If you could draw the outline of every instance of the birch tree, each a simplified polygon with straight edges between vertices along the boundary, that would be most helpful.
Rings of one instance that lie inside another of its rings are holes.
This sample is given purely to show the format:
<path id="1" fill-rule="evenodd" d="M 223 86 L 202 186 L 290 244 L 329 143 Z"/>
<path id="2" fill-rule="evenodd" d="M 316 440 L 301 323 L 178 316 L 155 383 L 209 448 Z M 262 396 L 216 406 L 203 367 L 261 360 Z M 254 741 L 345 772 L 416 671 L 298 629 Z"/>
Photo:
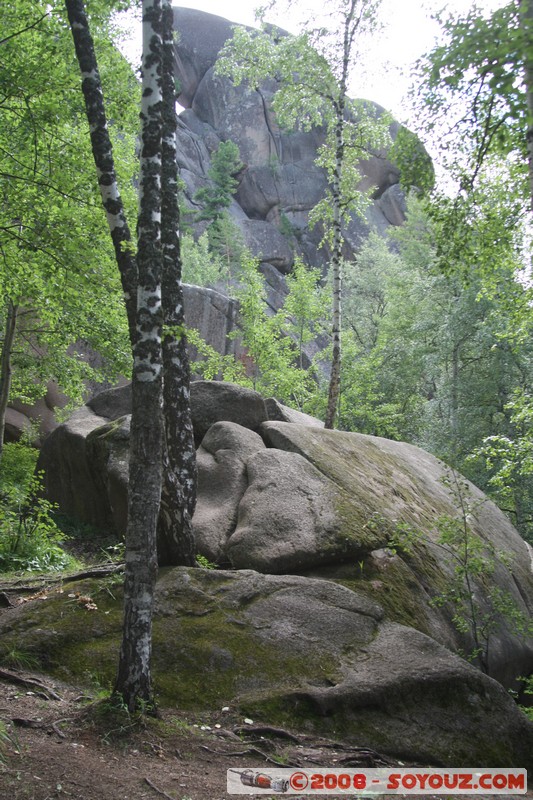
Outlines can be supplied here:
<path id="1" fill-rule="evenodd" d="M 326 137 L 316 162 L 325 169 L 328 182 L 326 196 L 313 210 L 310 220 L 312 224 L 320 223 L 325 229 L 324 241 L 329 246 L 332 283 L 332 357 L 325 424 L 328 429 L 334 427 L 338 406 L 341 373 L 342 273 L 343 226 L 351 213 L 364 213 L 365 197 L 356 190 L 360 177 L 357 167 L 361 158 L 367 156 L 371 147 L 379 149 L 388 143 L 388 121 L 379 115 L 371 103 L 351 100 L 348 95 L 348 82 L 351 69 L 356 65 L 364 38 L 375 30 L 379 0 L 343 0 L 325 5 L 326 26 L 311 27 L 295 38 L 271 27 L 259 32 L 236 28 L 232 39 L 223 48 L 216 68 L 218 73 L 230 77 L 238 84 L 246 79 L 253 90 L 267 77 L 274 77 L 278 83 L 272 103 L 280 124 L 286 128 L 308 130 L 315 126 L 324 126 Z"/>
<path id="2" fill-rule="evenodd" d="M 128 496 L 128 521 L 126 538 L 123 634 L 115 692 L 122 697 L 131 712 L 136 710 L 140 701 L 153 705 L 151 670 L 153 600 L 157 573 L 156 534 L 161 494 L 163 429 L 161 412 L 162 392 L 161 221 L 162 47 L 161 42 L 161 4 L 155 0 L 145 0 L 142 5 L 143 40 L 139 209 L 137 232 L 137 286 L 136 337 L 133 347 L 132 402 Z"/>
<path id="3" fill-rule="evenodd" d="M 171 2 L 162 0 L 162 56 L 163 60 L 162 97 L 162 255 L 163 320 L 164 324 L 162 351 L 164 369 L 163 404 L 165 430 L 164 475 L 158 534 L 158 556 L 160 564 L 178 564 L 195 566 L 196 558 L 192 520 L 196 502 L 196 456 L 190 406 L 190 372 L 186 346 L 179 229 L 178 174 L 176 154 L 176 97 L 174 76 L 173 15 Z"/>
<path id="4" fill-rule="evenodd" d="M 180 281 L 175 134 L 175 90 L 171 72 L 172 12 L 169 1 L 145 0 L 142 5 L 143 44 L 139 208 L 136 258 L 133 254 L 116 180 L 105 115 L 101 84 L 84 6 L 82 0 L 65 0 L 80 64 L 96 167 L 112 237 L 122 237 L 116 249 L 128 311 L 133 357 L 132 402 L 123 636 L 115 691 L 132 711 L 141 703 L 153 706 L 150 663 L 153 596 L 157 571 L 156 543 L 159 519 L 160 559 L 179 559 L 186 563 L 195 563 L 191 523 L 195 496 L 195 460 L 189 402 L 189 382 L 183 325 L 183 303 Z M 165 484 L 162 492 L 163 463 L 165 467 Z M 165 425 L 161 411 L 164 403 Z"/>

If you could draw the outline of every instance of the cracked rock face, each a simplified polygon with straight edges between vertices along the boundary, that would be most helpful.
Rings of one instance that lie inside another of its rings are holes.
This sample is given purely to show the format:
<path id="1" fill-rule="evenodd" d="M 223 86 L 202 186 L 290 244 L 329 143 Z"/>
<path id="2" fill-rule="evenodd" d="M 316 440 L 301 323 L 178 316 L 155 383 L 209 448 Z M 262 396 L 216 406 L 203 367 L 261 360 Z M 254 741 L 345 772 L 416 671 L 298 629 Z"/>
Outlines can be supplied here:
<path id="1" fill-rule="evenodd" d="M 324 262 L 324 254 L 318 255 L 321 233 L 308 227 L 308 213 L 324 195 L 326 180 L 323 170 L 315 165 L 318 149 L 324 140 L 324 132 L 318 128 L 307 133 L 281 131 L 271 107 L 271 100 L 276 87 L 275 81 L 270 80 L 253 90 L 243 85 L 236 87 L 230 81 L 215 74 L 214 67 L 219 52 L 226 40 L 232 36 L 232 23 L 221 17 L 190 9 L 174 7 L 174 23 L 178 35 L 175 45 L 177 75 L 181 88 L 179 101 L 186 109 L 180 116 L 178 158 L 191 206 L 194 192 L 206 184 L 211 154 L 221 141 L 232 140 L 238 145 L 245 168 L 230 212 L 251 252 L 264 263 L 272 265 L 283 274 L 292 268 L 293 252 L 297 252 L 310 264 L 317 266 Z M 399 189 L 399 171 L 388 159 L 386 152 L 376 151 L 361 163 L 361 189 L 371 190 L 373 198 L 366 222 L 354 218 L 346 231 L 346 258 L 359 248 L 371 224 L 383 233 L 389 226 L 403 223 L 405 209 L 404 198 Z M 393 138 L 400 127 L 394 121 L 390 128 Z M 377 112 L 383 113 L 384 109 L 376 105 Z"/>

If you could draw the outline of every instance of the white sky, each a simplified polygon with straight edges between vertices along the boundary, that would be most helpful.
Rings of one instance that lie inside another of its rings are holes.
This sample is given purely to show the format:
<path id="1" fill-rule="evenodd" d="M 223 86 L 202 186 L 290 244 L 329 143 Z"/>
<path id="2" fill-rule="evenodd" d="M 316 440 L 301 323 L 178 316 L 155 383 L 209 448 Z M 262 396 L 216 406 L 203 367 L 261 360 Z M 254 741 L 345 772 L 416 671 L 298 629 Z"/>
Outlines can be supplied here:
<path id="1" fill-rule="evenodd" d="M 358 70 L 352 76 L 350 91 L 352 96 L 366 98 L 381 104 L 401 122 L 409 123 L 409 110 L 406 95 L 410 85 L 409 70 L 420 55 L 431 48 L 439 31 L 439 26 L 431 18 L 432 14 L 444 8 L 451 14 L 463 15 L 475 4 L 468 0 L 383 0 L 380 14 L 384 28 L 372 44 L 365 75 Z M 222 4 L 217 0 L 174 0 L 174 5 L 194 8 L 225 17 L 231 21 L 251 25 L 255 24 L 254 10 L 261 0 L 235 0 L 230 4 Z M 487 13 L 505 5 L 508 0 L 477 0 L 476 5 Z M 286 29 L 295 31 L 290 19 L 268 16 L 267 20 L 275 23 Z M 323 4 L 322 0 L 313 0 L 319 9 Z"/>

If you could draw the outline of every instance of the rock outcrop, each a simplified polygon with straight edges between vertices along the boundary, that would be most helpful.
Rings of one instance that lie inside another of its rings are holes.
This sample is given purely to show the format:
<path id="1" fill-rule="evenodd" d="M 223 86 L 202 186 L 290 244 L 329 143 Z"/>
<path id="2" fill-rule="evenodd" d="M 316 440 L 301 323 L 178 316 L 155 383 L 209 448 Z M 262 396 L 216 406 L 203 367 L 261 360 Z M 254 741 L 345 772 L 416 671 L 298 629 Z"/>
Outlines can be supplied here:
<path id="1" fill-rule="evenodd" d="M 215 74 L 214 67 L 221 48 L 232 35 L 233 23 L 221 17 L 188 8 L 174 7 L 174 24 L 178 34 L 175 45 L 176 66 L 181 92 L 179 99 L 185 110 L 180 114 L 178 158 L 190 208 L 195 208 L 194 194 L 206 184 L 211 155 L 221 141 L 232 140 L 237 144 L 245 166 L 230 213 L 244 240 L 254 255 L 283 274 L 290 270 L 295 251 L 313 266 L 323 266 L 326 254 L 320 250 L 321 231 L 309 229 L 308 213 L 324 195 L 326 184 L 325 173 L 315 163 L 318 149 L 324 140 L 324 132 L 318 128 L 308 132 L 288 132 L 280 129 L 270 103 L 276 87 L 275 81 L 266 81 L 256 89 L 233 85 L 230 80 Z M 347 258 L 359 247 L 372 226 L 383 234 L 391 225 L 399 225 L 404 221 L 405 203 L 399 184 L 399 171 L 384 151 L 376 151 L 360 164 L 361 179 L 359 189 L 371 191 L 373 199 L 365 222 L 354 216 L 345 233 Z M 400 126 L 392 121 L 390 131 L 394 139 Z M 376 113 L 383 114 L 385 110 L 376 105 Z"/>
<path id="2" fill-rule="evenodd" d="M 380 605 L 389 621 L 413 628 L 456 652 L 471 653 L 481 642 L 473 636 L 473 626 L 489 628 L 480 645 L 486 650 L 490 674 L 508 686 L 533 670 L 533 640 L 510 619 L 516 612 L 527 626 L 533 610 L 533 571 L 530 551 L 503 513 L 474 486 L 453 475 L 442 462 L 415 446 L 360 434 L 323 430 L 317 422 L 302 424 L 303 415 L 294 422 L 268 420 L 269 408 L 278 420 L 284 408 L 270 400 L 265 403 L 257 393 L 230 383 L 197 381 L 191 387 L 193 425 L 198 443 L 198 505 L 193 521 L 200 553 L 219 566 L 271 574 L 293 573 L 337 582 Z M 124 387 L 100 394 L 49 437 L 42 450 L 39 466 L 44 469 L 48 497 L 60 505 L 63 512 L 99 527 L 112 527 L 119 533 L 125 532 L 130 389 Z M 439 540 L 445 525 L 463 525 L 479 544 L 488 569 L 469 576 L 477 619 L 464 609 L 464 631 L 459 631 L 453 619 L 461 608 L 448 597 L 458 556 Z M 402 545 L 401 532 L 408 537 Z"/>
<path id="3" fill-rule="evenodd" d="M 175 568 L 163 571 L 157 585 L 153 634 L 153 674 L 160 702 L 179 709 L 217 710 L 226 705 L 260 721 L 318 734 L 414 762 L 453 767 L 533 767 L 533 727 L 499 684 L 421 632 L 388 620 L 379 604 L 358 592 L 329 581 L 299 576 L 273 576 L 245 570 L 239 572 Z M 47 597 L 15 608 L 0 617 L 0 650 L 18 649 L 30 655 L 48 671 L 65 680 L 96 674 L 103 685 L 113 682 L 121 630 L 121 590 L 85 580 L 48 593 Z M 93 609 L 89 610 L 75 597 L 91 598 Z"/>
<path id="4" fill-rule="evenodd" d="M 177 150 L 180 173 L 185 185 L 185 202 L 193 212 L 199 209 L 194 197 L 199 188 L 207 187 L 211 157 L 221 141 L 234 140 L 245 164 L 235 198 L 229 210 L 245 244 L 260 261 L 267 285 L 269 306 L 274 312 L 281 307 L 287 292 L 285 276 L 292 268 L 295 253 L 301 255 L 306 263 L 323 268 L 329 257 L 320 246 L 322 231 L 308 227 L 309 212 L 324 195 L 326 184 L 324 171 L 315 164 L 318 149 L 324 140 L 324 132 L 317 128 L 307 133 L 281 131 L 269 104 L 276 84 L 269 80 L 255 91 L 243 86 L 235 87 L 229 80 L 215 75 L 214 68 L 219 51 L 232 33 L 232 23 L 227 19 L 193 9 L 174 7 L 174 19 L 177 36 L 175 47 L 176 74 L 181 88 L 180 101 L 185 108 L 179 116 Z M 405 217 L 405 200 L 399 185 L 399 172 L 386 153 L 376 151 L 361 163 L 361 189 L 371 189 L 373 199 L 364 221 L 354 216 L 345 231 L 345 256 L 349 258 L 373 227 L 383 235 L 391 225 L 401 225 Z M 243 349 L 237 338 L 228 338 L 238 325 L 238 303 L 212 288 L 184 286 L 186 325 L 198 330 L 202 338 L 221 355 L 242 355 Z M 31 405 L 13 404 L 8 410 L 6 420 L 7 440 L 16 440 L 36 421 L 40 427 L 38 444 L 57 426 L 55 411 L 66 404 L 67 399 L 52 382 L 42 399 Z M 307 365 L 320 348 L 315 342 L 304 347 Z M 392 138 L 396 136 L 399 125 L 392 121 L 390 128 Z M 385 111 L 376 105 L 378 114 Z"/>

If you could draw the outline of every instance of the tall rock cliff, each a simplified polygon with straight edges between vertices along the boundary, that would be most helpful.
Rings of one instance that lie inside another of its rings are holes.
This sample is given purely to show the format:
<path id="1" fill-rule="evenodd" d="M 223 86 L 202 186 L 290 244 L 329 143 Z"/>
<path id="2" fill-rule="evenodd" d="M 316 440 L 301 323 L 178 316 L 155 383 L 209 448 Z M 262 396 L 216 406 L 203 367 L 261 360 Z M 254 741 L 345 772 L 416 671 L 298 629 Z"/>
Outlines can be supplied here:
<path id="1" fill-rule="evenodd" d="M 321 232 L 309 228 L 309 212 L 324 195 L 326 180 L 323 169 L 316 165 L 317 150 L 324 140 L 324 131 L 318 127 L 307 133 L 281 131 L 271 107 L 271 100 L 276 88 L 275 80 L 265 82 L 256 90 L 243 85 L 236 87 L 229 80 L 215 74 L 214 66 L 219 52 L 226 40 L 232 37 L 232 23 L 221 17 L 177 6 L 174 10 L 174 23 L 178 35 L 175 46 L 176 72 L 181 89 L 179 100 L 184 108 L 179 117 L 179 162 L 187 202 L 191 209 L 197 209 L 194 198 L 196 192 L 207 185 L 211 156 L 221 141 L 233 140 L 238 146 L 245 165 L 230 213 L 251 252 L 259 258 L 268 283 L 279 292 L 279 275 L 290 271 L 295 253 L 300 254 L 309 265 L 324 267 L 328 255 L 320 248 Z M 353 217 L 345 232 L 346 257 L 350 257 L 372 227 L 382 234 L 392 225 L 399 225 L 404 221 L 405 203 L 399 184 L 399 171 L 384 151 L 374 151 L 361 165 L 360 190 L 370 190 L 372 198 L 365 220 Z M 400 127 L 397 122 L 391 122 L 390 130 L 393 140 Z"/>

